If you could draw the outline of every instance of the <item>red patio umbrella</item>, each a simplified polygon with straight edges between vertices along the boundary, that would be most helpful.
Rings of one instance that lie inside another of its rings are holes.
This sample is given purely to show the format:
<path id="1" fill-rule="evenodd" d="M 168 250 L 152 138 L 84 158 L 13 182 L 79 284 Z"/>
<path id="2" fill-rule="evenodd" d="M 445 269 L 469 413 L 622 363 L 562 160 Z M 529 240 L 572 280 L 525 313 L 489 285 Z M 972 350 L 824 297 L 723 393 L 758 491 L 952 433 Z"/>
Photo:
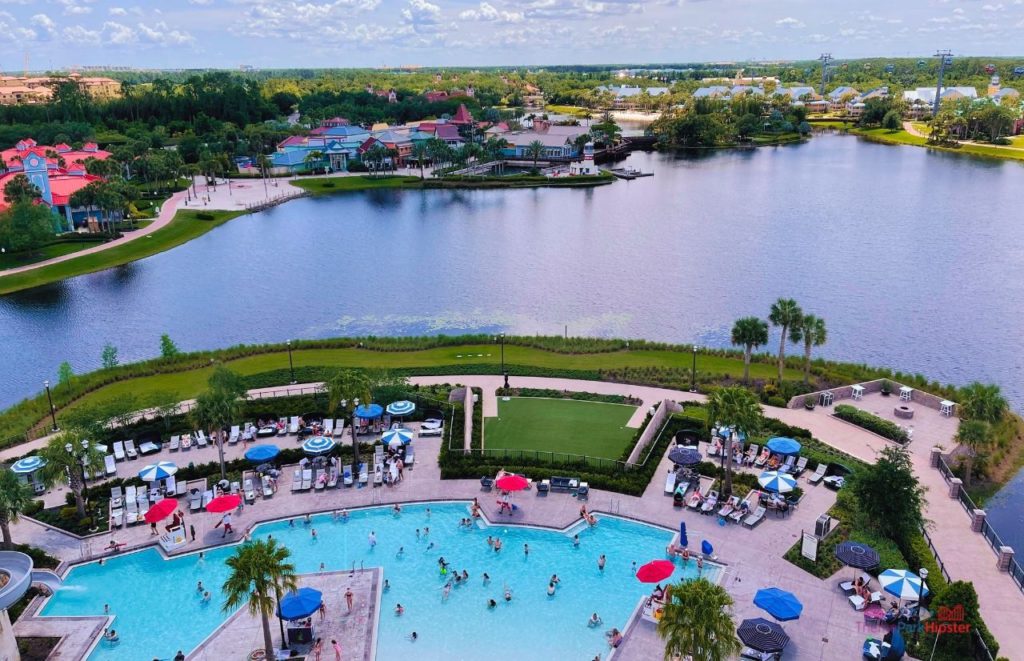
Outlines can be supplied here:
<path id="1" fill-rule="evenodd" d="M 665 560 L 654 560 L 640 567 L 636 572 L 636 576 L 639 581 L 646 583 L 658 583 L 670 577 L 674 573 L 675 566 L 671 561 Z"/>
<path id="2" fill-rule="evenodd" d="M 505 491 L 518 491 L 526 489 L 529 484 L 528 480 L 520 475 L 510 474 L 511 475 L 506 475 L 498 479 L 495 484 L 498 489 Z"/>
<path id="3" fill-rule="evenodd" d="M 236 509 L 239 505 L 242 499 L 237 495 L 223 495 L 213 499 L 206 507 L 206 511 L 216 513 L 227 512 Z"/>
<path id="4" fill-rule="evenodd" d="M 148 523 L 156 523 L 168 517 L 177 509 L 178 505 L 177 500 L 165 498 L 160 501 L 147 511 L 143 519 Z"/>

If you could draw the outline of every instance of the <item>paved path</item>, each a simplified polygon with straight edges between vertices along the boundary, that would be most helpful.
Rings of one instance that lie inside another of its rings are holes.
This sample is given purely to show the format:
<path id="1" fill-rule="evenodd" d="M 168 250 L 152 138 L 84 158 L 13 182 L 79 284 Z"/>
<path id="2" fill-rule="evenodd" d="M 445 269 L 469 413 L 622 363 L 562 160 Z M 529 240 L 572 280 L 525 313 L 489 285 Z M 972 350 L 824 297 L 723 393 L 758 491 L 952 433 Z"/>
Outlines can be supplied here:
<path id="1" fill-rule="evenodd" d="M 926 138 L 930 137 L 921 132 L 915 127 L 913 122 L 909 121 L 904 121 L 903 126 L 904 130 L 915 137 Z"/>

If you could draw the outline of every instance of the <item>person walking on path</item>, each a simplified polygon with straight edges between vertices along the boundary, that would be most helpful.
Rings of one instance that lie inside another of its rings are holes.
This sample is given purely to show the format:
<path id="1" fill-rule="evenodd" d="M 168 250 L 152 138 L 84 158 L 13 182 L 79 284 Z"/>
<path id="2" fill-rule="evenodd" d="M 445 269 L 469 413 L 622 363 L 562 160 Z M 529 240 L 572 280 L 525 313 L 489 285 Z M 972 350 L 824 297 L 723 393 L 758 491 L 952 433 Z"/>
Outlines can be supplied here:
<path id="1" fill-rule="evenodd" d="M 342 661 L 342 651 L 340 646 L 336 639 L 332 639 L 331 643 L 335 654 L 335 661 Z"/>
<path id="2" fill-rule="evenodd" d="M 196 531 L 194 525 L 190 524 L 189 526 L 191 537 L 192 542 L 196 542 Z"/>
<path id="3" fill-rule="evenodd" d="M 345 596 L 348 612 L 352 611 L 354 599 L 354 595 L 350 587 L 346 589 Z"/>

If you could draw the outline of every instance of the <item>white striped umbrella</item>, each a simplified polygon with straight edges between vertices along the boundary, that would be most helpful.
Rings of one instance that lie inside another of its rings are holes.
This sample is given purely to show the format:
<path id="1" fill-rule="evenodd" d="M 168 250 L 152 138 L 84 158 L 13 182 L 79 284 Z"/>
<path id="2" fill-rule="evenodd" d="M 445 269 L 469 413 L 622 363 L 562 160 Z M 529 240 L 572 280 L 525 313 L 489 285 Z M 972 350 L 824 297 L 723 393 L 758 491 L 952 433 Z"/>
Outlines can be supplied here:
<path id="1" fill-rule="evenodd" d="M 922 584 L 922 579 L 912 571 L 906 570 L 888 569 L 879 574 L 879 581 L 885 591 L 901 599 L 917 599 L 930 593 L 927 586 Z"/>
<path id="2" fill-rule="evenodd" d="M 152 482 L 158 480 L 165 479 L 175 474 L 178 468 L 173 462 L 162 461 L 155 464 L 145 466 L 138 474 L 139 478 L 147 482 Z"/>
<path id="3" fill-rule="evenodd" d="M 400 428 L 386 431 L 382 434 L 382 442 L 388 445 L 390 445 L 396 441 L 400 442 L 402 444 L 407 444 L 413 440 L 413 432 L 408 429 Z"/>
<path id="4" fill-rule="evenodd" d="M 767 490 L 776 493 L 787 493 L 793 490 L 796 486 L 796 480 L 788 474 L 775 471 L 765 471 L 758 478 L 759 484 Z"/>
<path id="5" fill-rule="evenodd" d="M 331 451 L 335 446 L 334 440 L 330 438 L 322 436 L 316 436 L 308 439 L 303 443 L 302 448 L 307 454 L 316 455 L 323 454 Z"/>
<path id="6" fill-rule="evenodd" d="M 15 473 L 20 474 L 29 474 L 46 465 L 46 461 L 42 457 L 36 456 L 31 456 L 20 459 L 11 466 L 11 470 Z"/>
<path id="7" fill-rule="evenodd" d="M 386 410 L 389 414 L 397 416 L 405 416 L 410 414 L 417 408 L 413 402 L 406 400 L 397 401 L 387 405 Z"/>

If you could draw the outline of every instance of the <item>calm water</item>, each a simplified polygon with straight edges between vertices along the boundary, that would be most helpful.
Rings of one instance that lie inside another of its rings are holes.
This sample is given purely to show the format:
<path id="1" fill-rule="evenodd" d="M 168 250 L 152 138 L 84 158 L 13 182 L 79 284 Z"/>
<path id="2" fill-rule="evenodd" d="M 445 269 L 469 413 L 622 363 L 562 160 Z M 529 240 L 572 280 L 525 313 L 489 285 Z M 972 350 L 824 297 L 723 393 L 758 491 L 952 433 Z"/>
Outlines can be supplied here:
<path id="1" fill-rule="evenodd" d="M 155 356 L 160 334 L 166 332 L 185 350 L 258 342 L 341 335 L 494 332 L 621 336 L 725 346 L 733 319 L 750 314 L 765 315 L 777 296 L 791 296 L 827 320 L 830 338 L 823 355 L 904 369 L 958 385 L 974 379 L 999 383 L 1019 410 L 1024 400 L 1024 333 L 1024 229 L 1019 214 L 1024 165 L 866 143 L 850 137 L 821 135 L 806 144 L 684 159 L 660 154 L 634 154 L 629 162 L 657 176 L 590 190 L 378 191 L 292 203 L 232 222 L 184 246 L 131 265 L 0 299 L 0 406 L 36 392 L 66 359 L 80 372 L 98 367 L 104 343 L 116 344 L 123 362 Z"/>
<path id="2" fill-rule="evenodd" d="M 391 588 L 382 596 L 377 658 L 398 660 L 412 653 L 414 658 L 464 660 L 480 658 L 479 649 L 516 649 L 520 656 L 580 659 L 607 652 L 604 630 L 623 627 L 641 596 L 651 588 L 636 581 L 631 565 L 661 558 L 673 534 L 661 529 L 606 517 L 594 528 L 571 529 L 580 534 L 580 546 L 574 549 L 570 533 L 502 526 L 461 529 L 457 522 L 468 514 L 467 504 L 434 504 L 428 517 L 425 505 L 409 506 L 397 518 L 387 509 L 355 511 L 348 521 L 334 521 L 327 515 L 312 520 L 319 536 L 314 541 L 306 525 L 270 524 L 256 528 L 256 537 L 272 535 L 291 549 L 297 573 L 316 573 L 322 561 L 328 570 L 345 569 L 353 565 L 382 566 Z M 215 589 L 212 603 L 204 604 L 194 589 L 196 581 L 218 589 L 228 575 L 223 560 L 233 552 L 232 548 L 210 550 L 201 562 L 194 554 L 166 562 L 156 551 L 147 551 L 73 569 L 43 615 L 100 615 L 108 603 L 121 641 L 115 645 L 100 643 L 92 660 L 170 658 L 178 648 L 188 651 L 204 639 L 224 618 L 219 608 L 222 596 Z M 442 556 L 460 573 L 464 568 L 470 575 L 469 583 L 455 587 L 446 600 L 441 594 L 448 577 L 439 574 L 437 563 Z M 695 563 L 678 567 L 673 580 L 696 576 Z M 545 593 L 550 575 L 558 574 L 561 582 L 554 598 Z M 504 549 L 494 553 L 485 541 L 488 534 L 501 537 Z M 599 612 L 605 625 L 594 629 L 585 624 L 592 612 Z M 338 617 L 344 605 L 328 602 L 329 617 Z M 703 574 L 718 581 L 719 567 L 708 564 Z M 430 527 L 429 538 L 416 538 L 415 529 Z M 604 572 L 595 565 L 600 554 L 608 556 Z M 512 602 L 503 602 L 504 585 L 513 590 Z M 407 608 L 400 618 L 392 613 L 396 602 Z M 379 543 L 372 549 L 367 542 L 372 530 Z M 493 611 L 487 608 L 488 598 L 501 602 Z M 414 644 L 405 638 L 413 630 L 420 636 Z M 482 578 L 485 571 L 492 579 L 486 586 Z M 530 555 L 523 554 L 523 544 L 529 544 Z M 275 644 L 279 639 L 276 624 L 273 629 Z"/>

